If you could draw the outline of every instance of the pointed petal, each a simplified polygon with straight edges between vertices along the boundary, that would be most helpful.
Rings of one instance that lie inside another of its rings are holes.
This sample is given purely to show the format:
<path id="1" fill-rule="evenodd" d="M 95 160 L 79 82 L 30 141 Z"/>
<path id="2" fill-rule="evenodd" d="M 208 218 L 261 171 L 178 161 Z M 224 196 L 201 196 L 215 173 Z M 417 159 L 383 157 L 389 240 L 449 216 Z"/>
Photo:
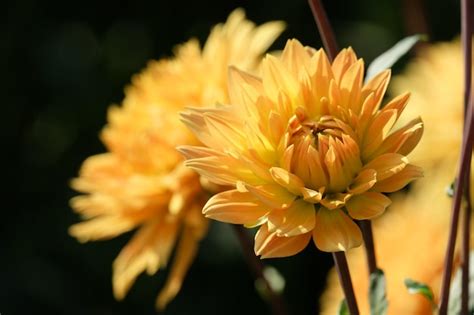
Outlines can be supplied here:
<path id="1" fill-rule="evenodd" d="M 377 182 L 381 181 L 394 175 L 403 170 L 408 163 L 408 159 L 404 156 L 400 154 L 394 153 L 387 153 L 379 156 L 365 165 L 363 169 L 372 169 L 376 171 Z"/>
<path id="2" fill-rule="evenodd" d="M 340 104 L 342 107 L 350 109 L 356 113 L 359 113 L 361 105 L 360 98 L 361 89 L 364 70 L 364 62 L 360 59 L 355 63 L 351 65 L 342 78 L 339 88 L 340 90 L 341 102 Z"/>
<path id="3" fill-rule="evenodd" d="M 348 192 L 354 195 L 363 193 L 364 192 L 368 190 L 374 186 L 377 180 L 376 179 L 376 171 L 372 169 L 363 169 L 357 176 L 353 181 L 349 188 L 348 187 Z"/>
<path id="4" fill-rule="evenodd" d="M 285 22 L 279 21 L 271 21 L 258 26 L 255 30 L 255 33 L 250 44 L 249 49 L 250 51 L 255 52 L 256 55 L 260 55 L 264 53 L 274 42 L 279 35 L 283 32 L 286 26 Z"/>
<path id="5" fill-rule="evenodd" d="M 233 186 L 238 181 L 244 180 L 256 184 L 259 182 L 257 177 L 244 165 L 240 161 L 228 156 L 210 156 L 207 157 L 192 159 L 185 161 L 186 166 L 194 170 L 214 183 L 221 185 L 229 185 Z"/>
<path id="6" fill-rule="evenodd" d="M 278 236 L 283 236 L 287 237 L 294 236 L 306 233 L 310 231 L 314 228 L 315 220 L 315 210 L 313 204 L 307 202 L 301 199 L 297 199 L 288 209 L 274 209 L 268 216 L 268 225 L 270 231 L 276 231 Z"/>
<path id="7" fill-rule="evenodd" d="M 382 214 L 385 210 L 391 203 L 391 200 L 383 194 L 375 192 L 365 192 L 361 194 L 354 196 L 346 202 L 346 208 L 350 216 L 355 219 L 359 220 L 363 220 L 372 219 Z"/>
<path id="8" fill-rule="evenodd" d="M 307 245 L 311 237 L 311 233 L 303 234 L 291 237 L 278 237 L 275 232 L 270 233 L 268 230 L 267 225 L 262 225 L 255 236 L 255 245 L 254 249 L 256 255 L 261 256 L 261 258 L 269 258 L 286 257 L 294 255 L 298 253 L 304 249 Z"/>
<path id="9" fill-rule="evenodd" d="M 263 87 L 261 79 L 250 74 L 240 70 L 234 66 L 230 66 L 228 73 L 228 85 L 230 104 L 238 105 L 243 108 L 250 117 L 258 117 L 258 109 L 254 107 L 258 98 L 263 92 Z"/>
<path id="10" fill-rule="evenodd" d="M 379 107 L 381 103 L 389 82 L 390 81 L 391 71 L 390 69 L 387 70 L 383 71 L 378 74 L 369 81 L 362 89 L 361 95 L 361 99 L 364 100 L 372 93 L 374 93 L 374 99 L 373 106 L 368 113 L 373 114 Z"/>
<path id="11" fill-rule="evenodd" d="M 299 86 L 295 78 L 291 73 L 283 64 L 280 60 L 275 57 L 271 55 L 267 55 L 262 62 L 262 71 L 263 85 L 266 95 L 274 102 L 278 102 L 279 98 L 280 92 L 282 92 L 288 95 L 290 99 L 294 98 L 298 95 Z"/>
<path id="12" fill-rule="evenodd" d="M 281 209 L 288 208 L 293 202 L 296 198 L 296 195 L 292 194 L 284 188 L 277 184 L 266 184 L 254 186 L 245 184 L 245 188 L 256 197 L 270 208 L 275 209 Z"/>
<path id="13" fill-rule="evenodd" d="M 332 210 L 334 209 L 341 208 L 351 196 L 350 194 L 344 193 L 336 193 L 332 194 L 326 194 L 326 196 L 321 200 L 321 204 L 328 209 Z"/>
<path id="14" fill-rule="evenodd" d="M 156 306 L 158 310 L 163 310 L 168 304 L 177 294 L 180 290 L 185 276 L 197 253 L 199 242 L 204 234 L 203 231 L 197 231 L 195 227 L 185 226 L 180 238 L 169 274 L 165 284 L 158 296 L 156 302 Z"/>
<path id="15" fill-rule="evenodd" d="M 374 152 L 372 156 L 377 156 L 386 153 L 398 153 L 406 156 L 414 149 L 420 140 L 423 133 L 423 123 L 419 117 L 409 122 L 407 125 L 406 125 L 388 136 L 383 142 L 381 146 Z"/>
<path id="16" fill-rule="evenodd" d="M 322 187 L 317 191 L 304 187 L 301 189 L 301 193 L 305 201 L 311 203 L 316 204 L 320 202 L 323 196 L 325 189 L 326 188 Z"/>
<path id="17" fill-rule="evenodd" d="M 423 173 L 422 168 L 414 165 L 408 164 L 401 171 L 390 177 L 382 181 L 376 183 L 372 189 L 373 191 L 382 192 L 388 193 L 398 191 L 404 187 L 410 182 L 418 178 L 423 177 Z"/>
<path id="18" fill-rule="evenodd" d="M 360 230 L 356 223 L 355 223 L 340 209 L 331 210 L 321 207 L 317 212 L 315 229 L 313 231 L 313 241 L 320 250 L 328 252 L 346 251 L 352 248 L 359 247 L 362 243 L 362 235 Z"/>
<path id="19" fill-rule="evenodd" d="M 282 54 L 281 58 L 283 62 L 288 68 L 291 72 L 295 78 L 299 78 L 301 70 L 309 69 L 310 65 L 310 56 L 308 52 L 298 40 L 294 39 L 287 40 L 287 42 Z"/>
<path id="20" fill-rule="evenodd" d="M 352 48 L 348 48 L 346 49 L 342 49 L 338 54 L 334 60 L 332 64 L 332 69 L 337 84 L 339 85 L 343 77 L 346 72 L 352 65 L 353 64 L 357 62 L 357 58 Z"/>
<path id="21" fill-rule="evenodd" d="M 398 150 L 397 153 L 404 155 L 407 155 L 412 152 L 412 151 L 418 144 L 421 139 L 422 136 L 424 131 L 424 125 L 420 117 L 418 117 L 408 124 L 408 126 L 412 126 L 413 124 L 413 127 L 406 129 L 406 134 L 407 132 L 408 136 L 406 140 Z"/>
<path id="22" fill-rule="evenodd" d="M 161 223 L 155 220 L 140 229 L 122 250 L 113 263 L 113 285 L 114 295 L 117 300 L 123 299 L 139 274 L 146 270 L 148 274 L 152 275 L 157 271 L 160 266 L 166 265 L 177 235 L 177 221 L 165 222 Z"/>
<path id="23" fill-rule="evenodd" d="M 364 136 L 362 148 L 362 154 L 363 160 L 367 160 L 381 145 L 383 141 L 387 138 L 397 119 L 397 111 L 395 109 L 382 111 L 375 116 L 373 120 L 368 126 Z"/>
<path id="24" fill-rule="evenodd" d="M 258 220 L 269 212 L 269 208 L 250 192 L 240 192 L 236 190 L 231 190 L 219 193 L 210 198 L 204 207 L 202 211 L 205 216 L 212 219 L 224 222 L 236 224 L 245 224 L 257 221 Z"/>
<path id="25" fill-rule="evenodd" d="M 275 182 L 285 188 L 290 192 L 296 195 L 301 195 L 301 189 L 304 188 L 304 184 L 302 180 L 297 176 L 293 174 L 282 168 L 276 167 L 271 167 L 270 170 L 271 175 Z"/>

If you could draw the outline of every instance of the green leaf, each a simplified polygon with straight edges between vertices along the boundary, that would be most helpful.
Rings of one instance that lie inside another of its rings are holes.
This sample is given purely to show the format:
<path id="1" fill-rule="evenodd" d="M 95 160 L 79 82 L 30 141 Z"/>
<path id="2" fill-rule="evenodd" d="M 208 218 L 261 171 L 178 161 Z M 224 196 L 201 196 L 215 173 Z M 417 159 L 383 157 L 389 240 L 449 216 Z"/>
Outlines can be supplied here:
<path id="1" fill-rule="evenodd" d="M 446 190 L 445 190 L 448 196 L 452 198 L 454 195 L 455 185 L 455 181 L 453 181 L 447 188 L 446 186 Z"/>
<path id="2" fill-rule="evenodd" d="M 448 308 L 448 315 L 456 315 L 460 314 L 461 308 L 461 292 L 462 272 L 459 267 L 451 283 L 449 299 Z M 474 251 L 470 251 L 469 270 L 469 314 L 474 314 Z"/>
<path id="3" fill-rule="evenodd" d="M 426 35 L 418 34 L 406 37 L 398 42 L 391 48 L 374 59 L 368 67 L 366 77 L 366 82 L 379 73 L 389 68 L 393 65 L 413 47 L 418 41 L 422 40 L 426 40 Z"/>
<path id="4" fill-rule="evenodd" d="M 340 304 L 339 311 L 338 310 L 338 315 L 350 315 L 348 307 L 345 299 L 343 299 Z"/>
<path id="5" fill-rule="evenodd" d="M 385 276 L 383 270 L 378 269 L 370 275 L 369 302 L 370 300 L 370 315 L 384 315 L 387 313 L 388 303 L 386 297 L 386 283 Z"/>
<path id="6" fill-rule="evenodd" d="M 404 282 L 406 287 L 407 287 L 409 293 L 414 294 L 420 294 L 424 296 L 426 298 L 433 304 L 434 304 L 434 296 L 432 291 L 430 287 L 427 285 L 423 283 L 415 281 L 411 279 L 407 278 Z"/>
<path id="7" fill-rule="evenodd" d="M 277 294 L 281 294 L 285 287 L 285 280 L 283 276 L 279 273 L 277 269 L 271 266 L 265 266 L 263 271 L 263 275 L 265 279 L 260 278 L 255 281 L 255 287 L 257 291 L 264 300 L 266 300 L 270 297 L 265 281 L 266 280 L 274 293 Z"/>

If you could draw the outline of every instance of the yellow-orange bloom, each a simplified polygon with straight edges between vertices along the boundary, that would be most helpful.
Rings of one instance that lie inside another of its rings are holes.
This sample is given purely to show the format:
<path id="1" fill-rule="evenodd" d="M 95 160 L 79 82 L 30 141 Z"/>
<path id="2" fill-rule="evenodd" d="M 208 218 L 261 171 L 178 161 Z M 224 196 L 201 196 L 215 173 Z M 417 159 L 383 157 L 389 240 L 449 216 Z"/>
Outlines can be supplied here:
<path id="1" fill-rule="evenodd" d="M 383 213 L 391 201 L 383 193 L 398 191 L 413 179 L 421 176 L 421 169 L 408 163 L 406 156 L 419 142 L 423 128 L 419 117 L 396 131 L 391 131 L 408 101 L 409 94 L 398 96 L 379 110 L 390 76 L 390 70 L 382 72 L 367 83 L 363 84 L 364 65 L 351 48 L 342 50 L 331 65 L 323 51 L 304 47 L 296 40 L 289 40 L 280 58 L 267 55 L 262 62 L 262 77 L 258 78 L 234 68 L 230 69 L 229 90 L 231 105 L 209 110 L 191 109 L 183 114 L 183 120 L 207 147 L 188 146 L 179 148 L 188 159 L 186 165 L 196 170 L 203 176 L 216 184 L 230 185 L 236 188 L 215 195 L 206 204 L 203 211 L 207 217 L 227 222 L 260 227 L 255 240 L 255 252 L 263 257 L 278 257 L 292 255 L 302 250 L 312 237 L 317 247 L 324 251 L 340 251 L 359 246 L 362 241 L 361 232 L 353 219 L 371 219 Z"/>
<path id="2" fill-rule="evenodd" d="M 201 215 L 201 210 L 208 197 L 202 186 L 198 175 L 183 165 L 183 157 L 174 149 L 178 145 L 199 143 L 196 139 L 179 120 L 178 112 L 187 106 L 198 106 L 228 101 L 227 86 L 227 66 L 234 65 L 248 71 L 255 71 L 264 52 L 282 31 L 284 26 L 281 22 L 270 22 L 257 27 L 245 18 L 243 10 L 238 9 L 231 14 L 226 23 L 215 26 L 202 50 L 195 39 L 177 47 L 174 58 L 151 62 L 143 72 L 133 78 L 132 85 L 127 88 L 122 106 L 111 106 L 108 115 L 108 124 L 102 132 L 101 137 L 109 152 L 88 158 L 81 168 L 79 177 L 72 181 L 73 188 L 86 194 L 72 198 L 71 204 L 75 211 L 81 214 L 85 221 L 74 225 L 70 229 L 70 233 L 82 242 L 111 238 L 136 228 L 137 232 L 115 260 L 113 266 L 113 286 L 115 298 L 122 300 L 139 274 L 145 271 L 151 275 L 166 265 L 176 242 L 179 241 L 169 277 L 157 300 L 157 306 L 162 309 L 178 292 L 186 272 L 195 256 L 199 240 L 204 236 L 207 228 L 207 220 Z"/>
<path id="3" fill-rule="evenodd" d="M 435 301 L 438 302 L 440 289 L 449 227 L 452 198 L 448 197 L 446 189 L 454 180 L 460 151 L 463 120 L 463 70 L 461 46 L 459 40 L 447 43 L 441 43 L 427 47 L 408 66 L 404 73 L 394 78 L 392 88 L 393 93 L 398 93 L 408 88 L 413 92 L 408 112 L 422 113 L 425 129 L 424 136 L 411 156 L 413 160 L 425 169 L 425 177 L 415 183 L 408 193 L 396 196 L 387 214 L 373 222 L 376 255 L 379 267 L 384 270 L 387 281 L 388 315 L 407 314 L 432 315 L 432 306 L 423 296 L 409 294 L 404 284 L 404 278 L 411 278 L 429 285 L 433 290 Z M 352 276 L 352 281 L 362 315 L 369 314 L 368 295 L 368 274 L 364 249 L 358 249 L 348 253 L 348 261 Z M 328 315 L 337 313 L 343 295 L 334 269 L 329 276 L 327 288 L 321 299 L 321 314 Z M 454 258 L 455 268 L 460 264 L 460 248 L 456 248 Z M 474 196 L 474 176 L 471 180 L 472 196 Z M 474 235 L 471 235 L 471 243 L 474 248 Z M 474 219 L 471 223 L 474 229 Z"/>

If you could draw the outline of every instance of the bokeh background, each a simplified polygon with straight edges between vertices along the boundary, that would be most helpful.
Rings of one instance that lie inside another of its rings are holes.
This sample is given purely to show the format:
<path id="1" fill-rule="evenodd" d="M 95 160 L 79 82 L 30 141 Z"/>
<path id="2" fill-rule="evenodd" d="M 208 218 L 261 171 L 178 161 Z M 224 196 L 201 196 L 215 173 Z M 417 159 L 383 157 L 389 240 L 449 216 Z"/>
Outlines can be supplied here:
<path id="1" fill-rule="evenodd" d="M 107 107 L 123 99 L 123 89 L 130 81 L 131 75 L 141 70 L 149 60 L 169 56 L 175 45 L 195 36 L 203 42 L 214 24 L 224 21 L 233 8 L 243 7 L 250 19 L 258 23 L 276 19 L 287 21 L 287 29 L 272 48 L 281 49 L 287 38 L 296 37 L 305 44 L 320 48 L 321 43 L 314 21 L 306 1 L 274 0 L 236 1 L 232 0 L 170 1 L 154 0 L 50 1 L 18 0 L 9 2 L 4 10 L 1 67 L 2 71 L 1 126 L 4 192 L 0 213 L 0 311 L 1 315 L 34 314 L 155 314 L 154 300 L 165 279 L 166 269 L 153 277 L 142 275 L 123 302 L 113 300 L 111 285 L 111 263 L 131 234 L 106 242 L 95 242 L 82 245 L 67 234 L 67 228 L 79 219 L 68 206 L 68 200 L 76 194 L 68 187 L 69 180 L 76 175 L 81 163 L 86 157 L 105 151 L 97 136 L 105 121 Z M 433 41 L 450 40 L 459 33 L 459 3 L 453 0 L 406 1 L 386 0 L 333 1 L 325 1 L 340 46 L 352 45 L 367 63 L 404 36 L 418 32 L 427 32 Z M 259 298 L 232 231 L 224 224 L 213 223 L 210 234 L 202 243 L 201 250 L 184 283 L 182 291 L 163 314 L 270 314 L 268 306 Z M 286 277 L 285 295 L 292 315 L 316 314 L 319 295 L 324 288 L 326 274 L 332 263 L 331 256 L 317 251 L 310 245 L 304 252 L 294 257 L 267 261 Z M 394 69 L 395 73 L 401 70 L 407 55 Z"/>

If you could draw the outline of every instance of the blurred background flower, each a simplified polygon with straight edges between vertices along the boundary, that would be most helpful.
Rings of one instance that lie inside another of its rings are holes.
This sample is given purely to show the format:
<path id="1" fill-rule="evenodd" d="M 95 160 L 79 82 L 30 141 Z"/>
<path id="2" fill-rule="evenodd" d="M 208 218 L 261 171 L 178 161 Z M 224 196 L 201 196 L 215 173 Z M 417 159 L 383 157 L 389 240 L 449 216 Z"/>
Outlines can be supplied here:
<path id="1" fill-rule="evenodd" d="M 119 103 L 124 99 L 123 87 L 129 84 L 133 74 L 144 68 L 149 60 L 172 55 L 172 48 L 194 36 L 204 43 L 211 27 L 224 20 L 234 8 L 244 7 L 250 19 L 258 24 L 271 20 L 285 20 L 288 28 L 270 49 L 281 49 L 288 38 L 295 37 L 314 48 L 322 45 L 306 1 L 234 0 L 227 1 L 205 0 L 197 2 L 163 1 L 91 1 L 19 0 L 8 2 L 4 10 L 1 67 L 4 71 L 1 120 L 5 165 L 3 170 L 7 200 L 3 208 L 0 232 L 0 245 L 2 256 L 0 263 L 0 313 L 5 314 L 155 314 L 154 303 L 157 291 L 163 287 L 168 272 L 158 273 L 155 277 L 139 276 L 132 290 L 121 304 L 113 299 L 110 263 L 132 236 L 129 232 L 105 243 L 93 242 L 83 246 L 68 234 L 67 228 L 78 221 L 67 201 L 77 194 L 66 185 L 78 172 L 81 164 L 88 156 L 106 151 L 97 135 L 106 122 L 106 112 L 110 104 Z M 427 30 L 433 41 L 450 40 L 459 33 L 459 7 L 457 2 L 440 0 L 425 1 L 427 28 L 416 6 L 424 1 L 390 1 L 363 0 L 355 2 L 324 1 L 341 47 L 352 46 L 367 63 L 405 35 Z M 164 314 L 221 314 L 225 308 L 227 314 L 268 314 L 268 309 L 255 292 L 252 279 L 242 258 L 231 230 L 226 225 L 213 223 L 187 276 L 186 285 Z M 332 264 L 332 258 L 309 247 L 304 252 L 291 258 L 271 261 L 287 279 L 285 293 L 293 314 L 314 314 L 319 296 L 325 285 L 326 273 Z M 409 55 L 393 70 L 400 70 Z M 231 283 L 232 295 L 227 291 Z"/>
<path id="2" fill-rule="evenodd" d="M 243 9 L 236 9 L 230 15 L 226 22 L 213 28 L 202 50 L 196 40 L 191 40 L 177 47 L 173 58 L 150 62 L 144 71 L 133 77 L 132 85 L 126 88 L 123 105 L 109 108 L 107 125 L 101 133 L 101 138 L 109 152 L 86 158 L 77 177 L 72 182 L 72 188 L 86 194 L 71 198 L 71 207 L 85 220 L 70 227 L 70 234 L 82 242 L 109 239 L 134 229 L 138 229 L 131 241 L 127 243 L 113 263 L 113 285 L 114 295 L 119 301 L 124 298 L 140 273 L 146 271 L 150 276 L 166 266 L 175 244 L 178 243 L 168 279 L 158 297 L 156 304 L 159 309 L 163 309 L 179 291 L 187 271 L 197 253 L 199 242 L 207 232 L 208 222 L 200 212 L 211 193 L 202 188 L 197 174 L 183 165 L 182 158 L 176 150 L 175 146 L 199 143 L 179 120 L 179 111 L 188 106 L 197 107 L 228 103 L 227 82 L 228 65 L 232 65 L 251 72 L 256 72 L 262 55 L 284 29 L 283 22 L 269 22 L 257 27 L 245 17 Z"/>

